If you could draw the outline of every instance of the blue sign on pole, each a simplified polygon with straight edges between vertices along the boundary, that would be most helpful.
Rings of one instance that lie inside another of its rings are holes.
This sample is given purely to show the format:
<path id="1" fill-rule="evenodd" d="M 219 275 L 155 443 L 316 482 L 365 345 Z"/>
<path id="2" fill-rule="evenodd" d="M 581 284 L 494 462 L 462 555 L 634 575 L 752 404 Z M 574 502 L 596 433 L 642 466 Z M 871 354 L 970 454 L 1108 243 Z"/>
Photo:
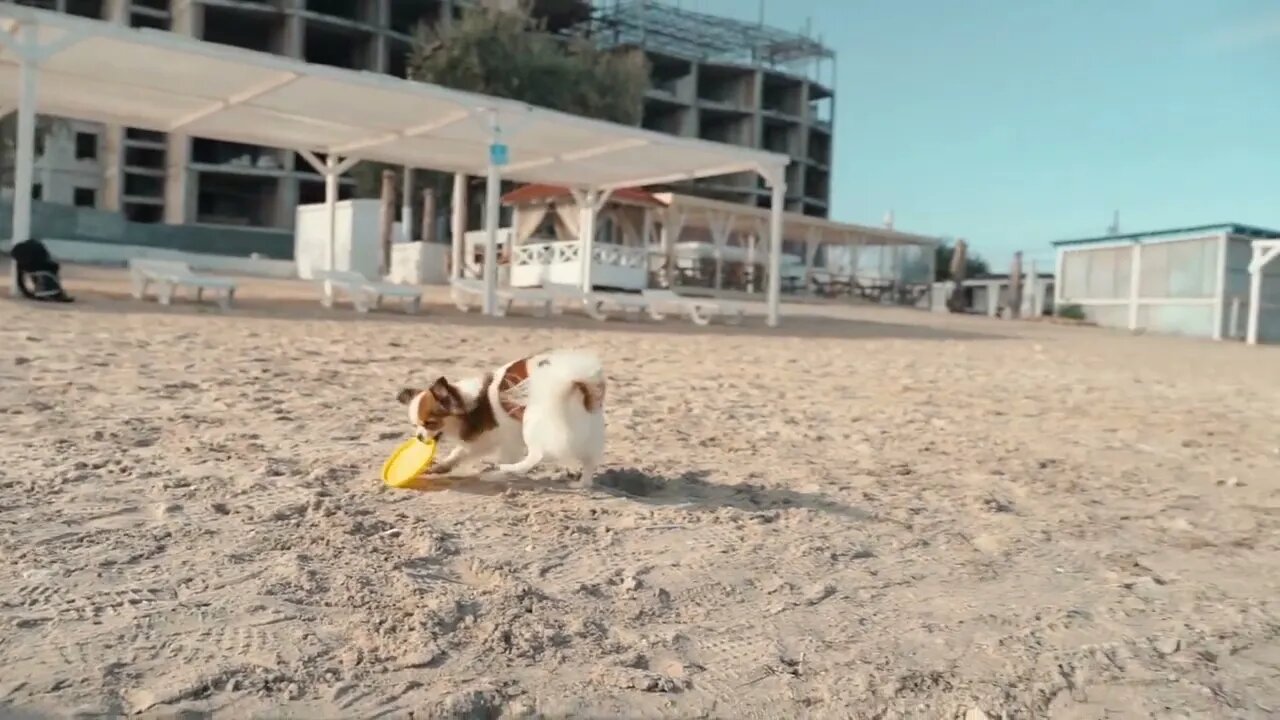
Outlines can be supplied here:
<path id="1" fill-rule="evenodd" d="M 508 146 L 499 142 L 495 142 L 490 144 L 490 163 L 495 166 L 501 167 L 508 163 Z"/>

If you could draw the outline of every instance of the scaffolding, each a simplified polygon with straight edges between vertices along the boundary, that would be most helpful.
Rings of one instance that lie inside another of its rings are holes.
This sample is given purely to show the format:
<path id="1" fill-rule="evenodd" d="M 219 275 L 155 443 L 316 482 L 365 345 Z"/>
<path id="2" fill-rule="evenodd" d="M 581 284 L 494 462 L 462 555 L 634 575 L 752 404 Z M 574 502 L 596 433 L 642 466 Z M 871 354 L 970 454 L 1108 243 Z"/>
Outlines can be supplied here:
<path id="1" fill-rule="evenodd" d="M 763 0 L 760 5 L 760 20 L 754 23 L 687 9 L 654 0 L 614 0 L 598 6 L 589 27 L 590 34 L 609 46 L 633 46 L 678 57 L 725 62 L 738 62 L 796 71 L 810 68 L 816 77 L 824 60 L 834 62 L 836 52 L 805 32 L 794 32 L 766 26 L 763 21 Z"/>

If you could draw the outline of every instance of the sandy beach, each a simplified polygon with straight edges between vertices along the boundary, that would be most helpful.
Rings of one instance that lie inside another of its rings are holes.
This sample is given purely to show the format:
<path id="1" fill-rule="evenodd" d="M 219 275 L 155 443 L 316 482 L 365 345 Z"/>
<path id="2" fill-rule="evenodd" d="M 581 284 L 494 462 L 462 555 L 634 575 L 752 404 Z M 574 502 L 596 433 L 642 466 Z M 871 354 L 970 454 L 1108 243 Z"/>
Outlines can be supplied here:
<path id="1" fill-rule="evenodd" d="M 181 302 L 168 309 L 127 299 L 123 272 L 71 268 L 68 284 L 81 302 L 56 308 L 0 299 L 0 558 L 0 717 L 438 718 L 1265 718 L 1280 714 L 1280 350 L 880 308 L 795 307 L 777 332 L 754 320 L 742 328 L 514 317 L 496 321 L 456 312 L 437 291 L 422 317 L 321 310 L 309 285 L 246 279 L 233 312 Z M 400 386 L 488 368 L 523 354 L 559 346 L 596 349 L 609 368 L 609 448 L 597 488 L 584 492 L 550 469 L 522 483 L 461 476 L 433 493 L 386 490 L 376 477 L 383 458 L 408 432 L 394 394 Z"/>

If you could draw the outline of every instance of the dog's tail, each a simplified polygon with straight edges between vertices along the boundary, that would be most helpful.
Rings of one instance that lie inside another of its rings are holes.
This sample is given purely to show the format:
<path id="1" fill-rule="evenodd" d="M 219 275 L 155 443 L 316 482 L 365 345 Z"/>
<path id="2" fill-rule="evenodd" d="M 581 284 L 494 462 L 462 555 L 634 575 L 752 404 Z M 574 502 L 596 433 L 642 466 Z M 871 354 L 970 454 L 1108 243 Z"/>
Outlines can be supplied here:
<path id="1" fill-rule="evenodd" d="M 576 400 L 587 413 L 596 413 L 602 410 L 606 392 L 606 382 L 602 365 L 598 357 L 590 353 L 574 351 L 575 352 L 559 352 L 545 360 L 546 365 L 536 369 L 539 374 L 546 373 L 548 382 L 535 383 L 535 392 L 539 389 L 543 392 L 559 396 L 553 399 L 562 400 L 567 397 L 572 400 Z"/>
<path id="2" fill-rule="evenodd" d="M 606 390 L 605 380 L 601 377 L 591 381 L 575 381 L 571 387 L 571 391 L 580 394 L 584 410 L 589 413 L 599 412 L 603 407 Z"/>

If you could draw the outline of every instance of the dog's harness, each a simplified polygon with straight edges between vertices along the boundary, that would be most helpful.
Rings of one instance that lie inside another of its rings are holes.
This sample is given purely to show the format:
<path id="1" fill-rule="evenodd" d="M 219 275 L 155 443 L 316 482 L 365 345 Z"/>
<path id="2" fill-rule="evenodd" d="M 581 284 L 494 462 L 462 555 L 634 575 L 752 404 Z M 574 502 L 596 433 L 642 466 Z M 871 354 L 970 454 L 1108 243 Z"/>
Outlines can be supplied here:
<path id="1" fill-rule="evenodd" d="M 498 386 L 498 397 L 501 408 L 508 416 L 517 421 L 523 421 L 526 406 L 527 388 L 524 386 L 529 377 L 528 358 L 515 361 L 509 366 L 500 378 Z"/>

